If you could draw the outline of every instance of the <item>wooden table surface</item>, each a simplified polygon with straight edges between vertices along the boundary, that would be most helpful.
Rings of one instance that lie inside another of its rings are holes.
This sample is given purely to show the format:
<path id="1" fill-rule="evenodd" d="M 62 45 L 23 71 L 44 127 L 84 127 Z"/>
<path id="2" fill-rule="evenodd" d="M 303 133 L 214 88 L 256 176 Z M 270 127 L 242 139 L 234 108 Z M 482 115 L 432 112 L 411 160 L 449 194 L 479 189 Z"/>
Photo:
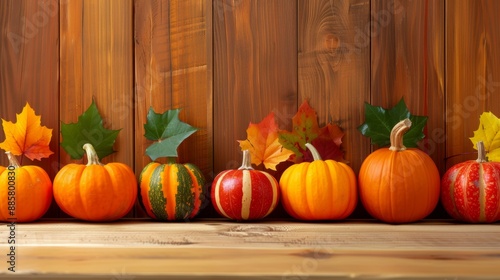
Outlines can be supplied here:
<path id="1" fill-rule="evenodd" d="M 88 223 L 71 220 L 43 220 L 36 223 L 16 225 L 16 273 L 9 272 L 7 261 L 9 229 L 4 223 L 0 232 L 0 278 L 91 279 L 157 279 L 172 276 L 176 279 L 248 279 L 252 278 L 273 279 L 420 279 L 500 279 L 500 224 L 474 225 L 435 221 L 403 225 L 390 225 L 369 221 L 347 221 L 331 223 L 307 223 L 286 221 L 265 221 L 257 223 L 238 223 L 221 220 L 202 220 L 186 223 L 162 223 L 144 219 L 136 219 L 110 223 Z"/>

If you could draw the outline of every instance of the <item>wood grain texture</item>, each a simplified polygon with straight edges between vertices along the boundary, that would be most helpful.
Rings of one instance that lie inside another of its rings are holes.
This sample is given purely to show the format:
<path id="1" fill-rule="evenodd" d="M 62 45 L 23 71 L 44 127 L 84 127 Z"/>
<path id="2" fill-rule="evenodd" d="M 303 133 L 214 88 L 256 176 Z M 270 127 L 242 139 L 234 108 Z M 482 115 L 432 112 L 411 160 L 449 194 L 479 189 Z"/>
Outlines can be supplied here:
<path id="1" fill-rule="evenodd" d="M 67 1 L 60 5 L 61 19 L 60 31 L 61 35 L 61 70 L 60 120 L 65 123 L 72 123 L 77 121 L 77 117 L 86 110 L 94 98 L 103 120 L 104 128 L 121 130 L 113 148 L 118 152 L 103 159 L 104 163 L 117 161 L 124 163 L 134 168 L 134 156 L 133 65 L 133 7 L 132 0 L 116 1 L 92 1 Z M 65 151 L 61 148 L 61 165 L 76 161 L 70 160 Z"/>
<path id="2" fill-rule="evenodd" d="M 377 106 L 392 107 L 403 97 L 409 109 L 412 114 L 428 116 L 427 126 L 424 131 L 426 138 L 419 146 L 431 156 L 441 173 L 444 173 L 445 127 L 444 109 L 445 105 L 444 70 L 444 1 L 431 0 L 421 1 L 409 1 L 388 0 L 384 1 L 373 1 L 371 11 L 371 32 L 365 31 L 367 38 L 371 38 L 371 57 L 372 61 L 371 72 L 371 104 Z"/>
<path id="3" fill-rule="evenodd" d="M 16 253 L 19 260 L 16 276 L 33 277 L 39 276 L 79 277 L 138 277 L 136 279 L 171 276 L 187 279 L 239 278 L 244 279 L 262 278 L 271 279 L 378 279 L 382 278 L 401 279 L 491 279 L 500 273 L 500 228 L 496 225 L 468 225 L 437 221 L 396 226 L 377 223 L 355 222 L 309 224 L 305 223 L 265 221 L 258 223 L 236 223 L 219 220 L 208 220 L 189 223 L 166 224 L 137 220 L 100 224 L 82 223 L 73 221 L 61 222 L 47 220 L 32 224 L 17 225 Z M 0 238 L 1 251 L 7 250 L 6 238 Z M 6 263 L 1 263 L 0 276 L 6 276 Z"/>
<path id="4" fill-rule="evenodd" d="M 136 118 L 135 127 L 135 170 L 138 177 L 142 170 L 151 160 L 145 153 L 146 148 L 153 143 L 145 138 L 143 125 L 147 122 L 147 112 L 151 106 L 158 114 L 170 109 L 181 108 L 180 119 L 198 128 L 197 132 L 184 141 L 178 148 L 178 162 L 184 163 L 191 162 L 198 166 L 207 177 L 211 177 L 212 171 L 212 110 L 211 45 L 211 2 L 204 0 L 182 0 L 176 1 L 138 0 L 134 2 L 135 71 L 136 87 L 135 100 L 135 114 Z M 137 216 L 144 216 L 141 208 L 136 206 Z M 156 161 L 166 163 L 166 158 L 161 158 Z"/>
<path id="5" fill-rule="evenodd" d="M 16 122 L 16 114 L 20 114 L 27 101 L 34 110 L 36 114 L 41 116 L 41 124 L 53 129 L 50 149 L 55 153 L 47 159 L 40 161 L 31 161 L 27 158 L 19 159 L 23 165 L 38 165 L 45 169 L 52 179 L 58 170 L 59 142 L 59 108 L 58 104 L 59 92 L 58 76 L 59 72 L 59 19 L 58 4 L 56 0 L 33 1 L 21 1 L 9 0 L 0 2 L 0 117 L 5 120 Z M 2 152 L 0 159 L 0 165 L 7 166 L 8 162 Z M 0 129 L 0 142 L 4 141 L 5 137 L 3 129 Z"/>
<path id="6" fill-rule="evenodd" d="M 446 2 L 446 74 L 447 103 L 446 114 L 446 147 L 447 167 L 465 160 L 478 158 L 469 138 L 473 136 L 473 132 L 479 128 L 479 117 L 483 111 L 492 111 L 496 116 L 500 116 L 500 64 L 500 51 L 498 47 L 500 43 L 500 19 L 498 15 L 500 11 L 500 1 L 458 1 L 452 0 Z"/>
<path id="7" fill-rule="evenodd" d="M 298 45 L 298 78 L 299 100 L 310 100 L 310 105 L 317 111 L 320 127 L 329 123 L 337 123 L 345 132 L 342 147 L 345 152 L 345 159 L 357 173 L 363 160 L 370 152 L 369 141 L 358 132 L 357 128 L 364 120 L 364 101 L 370 101 L 370 54 L 369 41 L 360 43 L 358 31 L 363 30 L 369 25 L 370 2 L 365 0 L 346 1 L 310 0 L 300 0 L 298 18 L 299 24 Z"/>
<path id="8" fill-rule="evenodd" d="M 136 98 L 135 107 L 136 116 L 135 133 L 136 174 L 139 174 L 143 167 L 151 161 L 145 154 L 145 150 L 152 142 L 145 139 L 143 126 L 146 121 L 147 112 L 151 106 L 156 112 L 161 113 L 169 109 L 181 108 L 180 119 L 200 129 L 178 148 L 179 162 L 191 162 L 197 165 L 207 175 L 211 173 L 212 167 L 212 141 L 211 66 L 208 59 L 211 55 L 211 7 L 206 0 L 180 0 L 176 1 L 138 0 L 135 4 L 135 17 L 134 21 L 135 47 Z"/>
<path id="9" fill-rule="evenodd" d="M 246 140 L 246 130 L 250 122 L 258 123 L 271 112 L 275 113 L 278 124 L 282 129 L 291 129 L 291 119 L 297 109 L 297 1 L 279 0 L 231 0 L 215 0 L 213 6 L 214 58 L 214 87 L 213 101 L 214 123 L 214 174 L 226 169 L 238 168 L 241 164 L 241 153 L 237 140 Z"/>

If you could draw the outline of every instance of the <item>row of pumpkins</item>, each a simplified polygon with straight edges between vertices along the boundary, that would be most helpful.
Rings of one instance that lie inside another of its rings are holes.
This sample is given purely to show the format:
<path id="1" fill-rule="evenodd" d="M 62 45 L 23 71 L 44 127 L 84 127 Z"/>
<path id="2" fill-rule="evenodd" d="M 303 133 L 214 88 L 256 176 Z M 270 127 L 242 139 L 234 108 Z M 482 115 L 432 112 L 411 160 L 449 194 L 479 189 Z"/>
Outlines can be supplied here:
<path id="1" fill-rule="evenodd" d="M 366 211 L 375 218 L 388 223 L 408 223 L 423 219 L 433 211 L 440 198 L 445 209 L 454 219 L 470 222 L 494 222 L 500 219 L 500 163 L 484 161 L 484 148 L 480 144 L 478 161 L 469 161 L 453 166 L 441 179 L 435 164 L 427 154 L 417 149 L 404 148 L 402 141 L 404 134 L 412 123 L 407 119 L 395 125 L 391 135 L 391 147 L 378 149 L 367 157 L 361 167 L 358 178 L 347 164 L 330 160 L 323 160 L 312 145 L 306 144 L 313 154 L 314 161 L 292 165 L 284 171 L 279 181 L 266 172 L 252 169 L 248 150 L 243 152 L 243 165 L 237 170 L 226 170 L 216 176 L 211 187 L 211 202 L 220 215 L 235 220 L 258 220 L 270 214 L 281 201 L 284 208 L 292 217 L 301 220 L 339 220 L 347 218 L 355 209 L 359 197 Z M 0 221 L 30 222 L 41 218 L 48 209 L 53 197 L 63 211 L 74 218 L 90 221 L 112 221 L 123 217 L 131 210 L 138 197 L 141 204 L 149 216 L 158 220 L 179 220 L 190 219 L 197 215 L 208 195 L 203 175 L 195 165 L 173 163 L 161 164 L 154 161 L 145 167 L 140 175 L 138 189 L 136 178 L 130 167 L 121 163 L 101 164 L 92 146 L 88 143 L 84 146 L 89 164 L 69 164 L 61 168 L 52 182 L 44 170 L 36 166 L 19 166 L 15 158 L 7 152 L 11 164 L 7 167 L 0 167 Z"/>

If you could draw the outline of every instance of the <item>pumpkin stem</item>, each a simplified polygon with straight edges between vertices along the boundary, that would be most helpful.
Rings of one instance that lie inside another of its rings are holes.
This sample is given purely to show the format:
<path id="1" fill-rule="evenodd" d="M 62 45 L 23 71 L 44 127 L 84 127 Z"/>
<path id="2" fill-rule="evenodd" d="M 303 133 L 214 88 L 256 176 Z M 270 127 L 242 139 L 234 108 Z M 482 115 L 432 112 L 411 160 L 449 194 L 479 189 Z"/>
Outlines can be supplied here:
<path id="1" fill-rule="evenodd" d="M 16 158 L 10 151 L 6 151 L 5 154 L 7 155 L 9 162 L 9 166 L 13 166 L 15 168 L 19 168 L 20 166 L 20 165 Z"/>
<path id="2" fill-rule="evenodd" d="M 176 164 L 177 162 L 177 158 L 175 157 L 167 157 L 167 164 Z"/>
<path id="3" fill-rule="evenodd" d="M 403 144 L 403 136 L 410 128 L 412 124 L 410 120 L 410 119 L 407 118 L 397 123 L 393 128 L 390 135 L 390 141 L 391 145 L 389 149 L 392 151 L 402 151 L 406 150 L 406 148 Z"/>
<path id="4" fill-rule="evenodd" d="M 307 149 L 311 152 L 314 161 L 318 160 L 322 160 L 322 159 L 319 153 L 315 147 L 311 144 L 310 143 L 306 143 L 305 145 Z"/>
<path id="5" fill-rule="evenodd" d="M 249 150 L 243 150 L 243 155 L 242 164 L 240 168 L 237 169 L 239 170 L 253 170 L 253 168 L 251 165 L 251 156 Z"/>
<path id="6" fill-rule="evenodd" d="M 476 161 L 479 163 L 482 163 L 487 162 L 485 149 L 484 144 L 482 141 L 481 141 L 477 142 L 478 157 Z"/>
<path id="7" fill-rule="evenodd" d="M 86 166 L 95 165 L 104 165 L 101 163 L 100 162 L 96 152 L 94 148 L 91 144 L 87 143 L 88 144 L 84 144 L 83 149 L 86 151 L 87 157 L 88 162 Z"/>

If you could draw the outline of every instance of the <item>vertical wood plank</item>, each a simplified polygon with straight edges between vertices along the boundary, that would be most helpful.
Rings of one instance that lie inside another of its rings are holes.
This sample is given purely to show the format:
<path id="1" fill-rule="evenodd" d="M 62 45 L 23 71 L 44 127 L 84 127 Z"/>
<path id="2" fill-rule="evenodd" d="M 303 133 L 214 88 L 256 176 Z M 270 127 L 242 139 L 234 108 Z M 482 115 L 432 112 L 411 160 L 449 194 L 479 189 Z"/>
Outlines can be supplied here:
<path id="1" fill-rule="evenodd" d="M 26 158 L 21 159 L 23 165 L 37 165 L 43 167 L 52 179 L 58 170 L 59 140 L 59 108 L 58 104 L 59 90 L 58 80 L 59 60 L 58 52 L 59 48 L 59 9 L 57 0 L 31 1 L 24 1 L 9 0 L 0 2 L 0 117 L 16 123 L 16 113 L 20 113 L 27 101 L 34 110 L 36 114 L 41 116 L 42 125 L 53 129 L 50 149 L 55 153 L 47 159 L 33 162 Z M 8 162 L 2 152 L 0 156 L 0 165 L 7 166 Z M 0 129 L 0 142 L 4 141 L 5 137 L 3 129 Z"/>
<path id="2" fill-rule="evenodd" d="M 122 162 L 134 168 L 134 143 L 133 78 L 133 9 L 132 0 L 116 1 L 104 1 L 92 0 L 88 1 L 65 1 L 61 6 L 61 94 L 60 103 L 61 109 L 60 118 L 63 123 L 77 122 L 77 116 L 87 109 L 93 97 L 103 118 L 104 126 L 109 129 L 121 129 L 113 149 L 119 152 L 105 158 L 102 162 Z M 61 155 L 61 163 L 65 164 L 71 161 L 63 149 Z"/>
<path id="3" fill-rule="evenodd" d="M 162 112 L 168 109 L 181 108 L 180 119 L 200 129 L 179 147 L 178 153 L 180 162 L 192 162 L 199 166 L 205 174 L 210 174 L 212 167 L 212 130 L 211 83 L 208 60 L 211 55 L 211 48 L 209 24 L 210 20 L 207 11 L 208 4 L 206 0 L 161 1 L 155 0 L 137 0 L 135 4 L 135 66 L 137 87 L 136 92 L 136 159 L 136 172 L 140 172 L 145 165 L 151 161 L 145 154 L 145 150 L 152 142 L 145 140 L 143 125 L 146 121 L 147 110 L 152 106 L 156 112 Z"/>
<path id="4" fill-rule="evenodd" d="M 417 1 L 387 0 L 385 1 L 373 1 L 371 11 L 371 31 L 368 35 L 372 41 L 371 104 L 377 106 L 392 107 L 403 97 L 411 113 L 415 115 L 425 115 L 429 117 L 425 131 L 426 139 L 419 146 L 432 157 L 441 172 L 444 171 L 445 130 L 444 107 L 445 102 L 444 89 L 444 2 L 436 0 Z"/>
<path id="5" fill-rule="evenodd" d="M 339 125 L 345 132 L 342 147 L 345 152 L 345 158 L 357 173 L 363 160 L 370 151 L 369 141 L 358 132 L 357 128 L 364 120 L 363 101 L 370 101 L 370 55 L 369 40 L 361 38 L 367 41 L 360 41 L 359 32 L 370 26 L 369 17 L 370 8 L 369 1 L 363 0 L 332 1 L 326 0 L 299 0 L 299 27 L 298 42 L 299 48 L 298 73 L 299 103 L 308 98 L 312 107 L 316 109 L 321 126 L 331 122 Z"/>
<path id="6" fill-rule="evenodd" d="M 291 129 L 291 118 L 297 110 L 297 1 L 283 0 L 215 0 L 213 8 L 214 44 L 214 172 L 217 173 L 225 169 L 236 168 L 240 166 L 241 154 L 239 146 L 236 140 L 246 139 L 246 130 L 250 122 L 259 123 L 271 110 L 275 112 L 279 126 L 284 129 Z"/>
<path id="7" fill-rule="evenodd" d="M 135 0 L 135 6 L 134 32 L 135 36 L 136 114 L 135 134 L 136 174 L 140 174 L 144 166 L 151 161 L 145 154 L 145 150 L 152 142 L 144 138 L 144 131 L 143 126 L 147 119 L 147 112 L 151 106 L 157 112 L 163 112 L 169 109 L 182 108 L 179 118 L 183 121 L 198 128 L 197 132 L 184 141 L 179 147 L 178 152 L 179 156 L 178 161 L 182 163 L 191 162 L 198 166 L 207 177 L 211 177 L 213 163 L 212 144 L 212 48 L 211 1 L 203 0 Z M 136 207 L 140 216 L 141 209 Z M 157 159 L 162 163 L 166 159 Z"/>
<path id="8" fill-rule="evenodd" d="M 448 0 L 446 4 L 446 86 L 447 100 L 446 114 L 447 168 L 457 163 L 465 160 L 478 158 L 469 138 L 473 136 L 473 132 L 479 128 L 479 117 L 483 111 L 490 111 L 500 118 L 500 63 L 500 51 L 498 47 L 500 43 L 500 1 L 464 1 Z"/>

